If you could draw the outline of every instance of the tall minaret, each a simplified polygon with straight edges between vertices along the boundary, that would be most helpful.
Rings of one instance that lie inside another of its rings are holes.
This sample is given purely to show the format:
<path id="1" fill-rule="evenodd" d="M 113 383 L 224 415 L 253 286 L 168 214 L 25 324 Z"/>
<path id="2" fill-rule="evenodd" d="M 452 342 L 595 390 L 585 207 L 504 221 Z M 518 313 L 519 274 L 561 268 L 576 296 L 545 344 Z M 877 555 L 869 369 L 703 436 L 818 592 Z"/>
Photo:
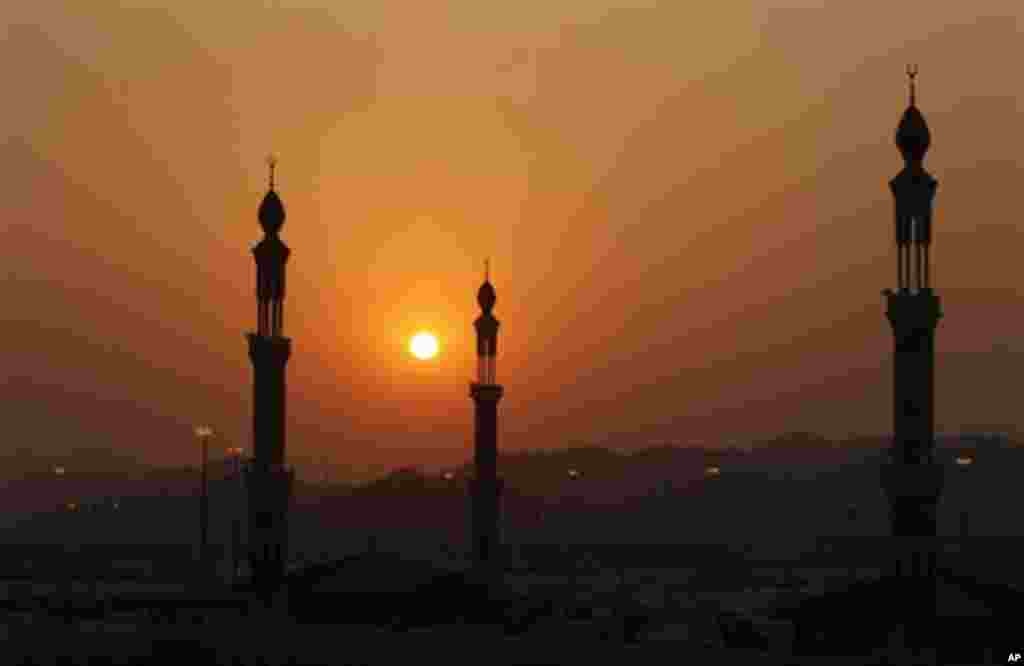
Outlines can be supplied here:
<path id="1" fill-rule="evenodd" d="M 283 310 L 285 291 L 285 265 L 291 252 L 278 236 L 285 219 L 284 206 L 274 188 L 275 159 L 269 158 L 269 188 L 259 208 L 258 217 L 265 236 L 252 250 L 257 268 L 257 331 L 247 334 L 250 357 L 254 368 L 253 457 L 247 476 L 250 515 L 249 557 L 254 585 L 263 592 L 271 593 L 282 580 L 287 556 L 287 518 L 294 472 L 285 467 L 285 432 L 286 410 L 285 368 L 291 352 L 291 340 L 283 336 Z"/>
<path id="2" fill-rule="evenodd" d="M 895 140 L 905 163 L 903 170 L 889 182 L 895 202 L 895 230 L 897 253 L 897 289 L 886 291 L 887 313 L 895 338 L 894 361 L 894 433 L 889 463 L 882 468 L 882 484 L 889 501 L 892 535 L 904 543 L 898 560 L 899 574 L 912 577 L 930 577 L 934 572 L 934 554 L 930 542 L 936 535 L 936 509 L 942 489 L 942 467 L 934 462 L 934 332 L 941 314 L 939 299 L 929 283 L 929 248 L 931 241 L 932 204 L 938 182 L 923 168 L 923 159 L 930 144 L 930 133 L 924 118 L 916 106 L 914 79 L 918 70 L 908 68 L 910 100 L 897 129 Z"/>
<path id="3" fill-rule="evenodd" d="M 494 562 L 499 541 L 499 502 L 502 485 L 497 473 L 497 404 L 503 394 L 503 387 L 496 383 L 496 351 L 499 322 L 491 313 L 496 300 L 495 287 L 489 282 L 489 265 L 485 270 L 485 280 L 479 289 L 477 298 L 482 314 L 473 322 L 477 335 L 478 377 L 476 382 L 471 383 L 470 394 L 475 404 L 475 422 L 474 455 L 475 476 L 471 483 L 472 549 L 474 564 L 486 569 Z"/>

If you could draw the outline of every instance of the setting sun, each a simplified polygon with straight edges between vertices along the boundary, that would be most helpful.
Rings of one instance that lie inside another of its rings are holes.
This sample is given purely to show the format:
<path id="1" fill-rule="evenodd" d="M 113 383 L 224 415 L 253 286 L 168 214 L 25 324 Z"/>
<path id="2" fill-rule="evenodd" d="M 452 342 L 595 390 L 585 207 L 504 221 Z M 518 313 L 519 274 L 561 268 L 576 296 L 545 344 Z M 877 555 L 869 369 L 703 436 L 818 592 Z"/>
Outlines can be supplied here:
<path id="1" fill-rule="evenodd" d="M 435 357 L 438 352 L 438 340 L 434 334 L 427 332 L 420 332 L 413 336 L 410 342 L 409 348 L 412 355 L 421 360 L 426 360 Z"/>

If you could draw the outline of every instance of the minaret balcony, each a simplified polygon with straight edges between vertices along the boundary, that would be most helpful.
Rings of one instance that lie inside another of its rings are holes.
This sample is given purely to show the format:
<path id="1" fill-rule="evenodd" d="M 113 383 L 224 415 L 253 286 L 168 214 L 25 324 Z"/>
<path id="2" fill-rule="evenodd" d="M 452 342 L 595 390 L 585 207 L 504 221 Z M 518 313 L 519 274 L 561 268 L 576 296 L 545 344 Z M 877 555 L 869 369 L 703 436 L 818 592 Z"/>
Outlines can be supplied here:
<path id="1" fill-rule="evenodd" d="M 885 290 L 888 306 L 887 315 L 890 320 L 901 325 L 907 325 L 933 327 L 942 316 L 940 300 L 931 288 L 893 290 L 889 289 Z"/>
<path id="2" fill-rule="evenodd" d="M 290 349 L 292 340 L 289 337 L 277 335 L 263 335 L 256 331 L 251 331 L 245 334 L 246 339 L 250 341 L 250 345 L 257 344 L 261 346 L 281 350 Z"/>
<path id="3" fill-rule="evenodd" d="M 503 396 L 503 386 L 496 384 L 491 384 L 476 382 L 469 382 L 470 391 L 469 396 L 477 400 L 497 401 Z"/>

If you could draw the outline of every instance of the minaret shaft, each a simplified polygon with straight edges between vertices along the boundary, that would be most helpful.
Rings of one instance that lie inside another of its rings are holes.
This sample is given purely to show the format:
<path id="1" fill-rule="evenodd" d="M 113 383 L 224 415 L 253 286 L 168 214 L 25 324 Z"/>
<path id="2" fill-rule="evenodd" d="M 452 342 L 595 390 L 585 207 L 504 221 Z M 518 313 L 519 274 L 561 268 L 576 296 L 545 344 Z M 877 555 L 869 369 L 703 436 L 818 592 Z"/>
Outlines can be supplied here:
<path id="1" fill-rule="evenodd" d="M 474 424 L 474 463 L 478 478 L 485 480 L 492 480 L 497 478 L 497 401 L 500 396 L 500 391 L 493 391 L 489 396 L 481 385 L 472 394 L 476 404 Z"/>
<path id="2" fill-rule="evenodd" d="M 931 463 L 934 437 L 934 330 L 922 329 L 902 330 L 894 327 L 895 346 L 893 363 L 894 371 L 894 439 L 896 459 L 905 464 Z M 906 305 L 905 303 L 890 303 L 891 311 Z"/>
<path id="3" fill-rule="evenodd" d="M 497 442 L 497 405 L 503 393 L 502 386 L 475 383 L 471 387 L 471 395 L 475 404 L 474 433 L 474 478 L 471 484 L 472 515 L 471 519 L 472 549 L 474 562 L 479 565 L 490 564 L 495 558 L 500 539 L 499 525 L 500 521 L 500 498 L 503 484 L 498 475 L 497 464 L 498 453 Z"/>
<path id="4" fill-rule="evenodd" d="M 281 583 L 286 570 L 288 535 L 288 514 L 294 477 L 293 471 L 285 467 L 286 417 L 286 394 L 285 367 L 290 356 L 290 340 L 285 338 L 248 334 L 249 350 L 254 372 L 253 393 L 253 460 L 245 476 L 249 500 L 249 559 L 254 584 L 259 591 L 270 592 Z"/>
<path id="5" fill-rule="evenodd" d="M 943 488 L 943 468 L 934 459 L 934 332 L 941 313 L 939 299 L 929 288 L 918 291 L 904 290 L 888 292 L 888 316 L 894 335 L 893 374 L 893 439 L 889 462 L 881 468 L 881 484 L 889 503 L 890 534 L 894 539 L 893 573 L 909 585 L 904 595 L 907 599 L 905 611 L 911 618 L 929 617 L 935 613 L 934 580 L 938 561 L 934 540 L 937 535 L 937 508 Z"/>
<path id="6" fill-rule="evenodd" d="M 253 450 L 255 462 L 267 466 L 281 466 L 285 463 L 286 415 L 286 392 L 285 369 L 291 351 L 290 339 L 249 334 L 248 338 L 250 358 L 254 369 L 253 394 Z"/>
<path id="7" fill-rule="evenodd" d="M 290 339 L 250 334 L 248 338 L 250 354 L 254 370 L 253 393 L 253 459 L 246 476 L 249 501 L 249 558 L 254 585 L 263 592 L 270 592 L 281 583 L 286 570 L 288 535 L 288 514 L 294 477 L 293 471 L 285 467 L 286 417 L 286 394 L 285 367 L 290 355 Z"/>

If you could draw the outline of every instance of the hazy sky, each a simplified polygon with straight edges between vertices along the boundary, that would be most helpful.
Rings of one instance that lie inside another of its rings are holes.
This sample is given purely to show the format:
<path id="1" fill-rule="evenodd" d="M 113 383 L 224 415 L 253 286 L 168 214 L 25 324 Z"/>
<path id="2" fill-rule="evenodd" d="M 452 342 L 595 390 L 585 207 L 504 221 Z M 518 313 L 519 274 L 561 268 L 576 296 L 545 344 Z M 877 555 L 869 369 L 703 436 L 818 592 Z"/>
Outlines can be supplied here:
<path id="1" fill-rule="evenodd" d="M 1016 418 L 1012 398 L 985 399 L 1015 385 L 1017 339 L 1024 330 L 1017 222 L 1024 135 L 1019 129 L 1022 8 L 1015 1 L 967 3 L 724 0 L 718 2 L 559 0 L 507 3 L 356 0 L 304 4 L 183 0 L 170 9 L 134 3 L 43 1 L 5 6 L 2 27 L 2 218 L 6 271 L 3 418 L 16 443 L 52 453 L 107 444 L 151 462 L 180 463 L 196 458 L 191 425 L 207 421 L 234 444 L 249 444 L 252 375 L 243 334 L 255 325 L 253 244 L 261 236 L 255 213 L 266 184 L 265 154 L 279 155 L 278 186 L 289 216 L 281 235 L 292 248 L 285 325 L 295 347 L 289 367 L 289 454 L 356 466 L 462 460 L 469 453 L 472 416 L 466 385 L 475 362 L 471 327 L 484 256 L 490 256 L 502 324 L 498 376 L 507 389 L 501 408 L 501 446 L 512 449 L 621 437 L 690 439 L 802 429 L 834 436 L 888 430 L 890 419 L 889 330 L 880 291 L 895 281 L 889 180 L 902 166 L 892 136 L 906 102 L 905 63 L 919 63 L 919 101 L 934 134 L 926 165 L 938 179 L 933 281 L 945 301 L 938 337 L 937 408 L 940 430 Z M 438 332 L 443 352 L 434 363 L 415 362 L 404 347 L 419 327 Z"/>

